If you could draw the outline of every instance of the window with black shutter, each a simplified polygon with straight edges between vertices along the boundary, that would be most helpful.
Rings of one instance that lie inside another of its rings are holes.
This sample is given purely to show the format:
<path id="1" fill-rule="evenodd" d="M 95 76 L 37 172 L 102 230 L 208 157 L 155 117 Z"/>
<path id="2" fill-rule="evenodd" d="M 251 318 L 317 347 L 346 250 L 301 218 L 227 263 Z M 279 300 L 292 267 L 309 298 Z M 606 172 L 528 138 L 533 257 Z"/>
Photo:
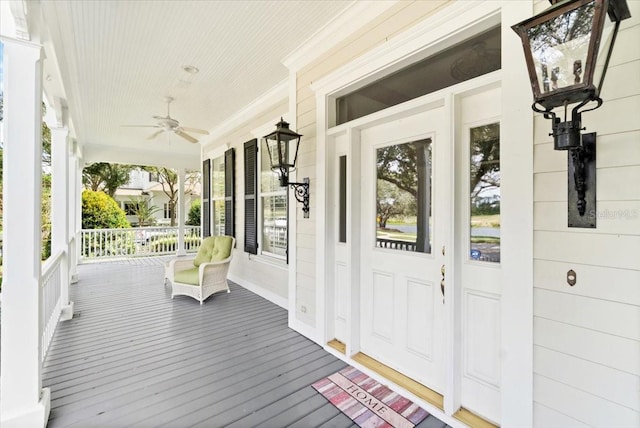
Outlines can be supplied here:
<path id="1" fill-rule="evenodd" d="M 257 163 L 258 159 L 257 154 L 257 138 L 244 143 L 244 172 L 245 176 L 244 209 L 244 216 L 245 242 L 244 251 L 252 254 L 257 254 L 258 245 L 257 228 Z"/>
<path id="2" fill-rule="evenodd" d="M 202 168 L 202 201 L 201 205 L 202 217 L 202 238 L 207 237 L 211 235 L 210 230 L 210 175 L 211 163 L 210 159 L 208 159 L 203 161 Z"/>
<path id="3" fill-rule="evenodd" d="M 225 173 L 225 234 L 229 236 L 235 236 L 235 173 L 235 153 L 233 148 L 231 148 L 224 153 L 225 159 L 224 163 Z"/>

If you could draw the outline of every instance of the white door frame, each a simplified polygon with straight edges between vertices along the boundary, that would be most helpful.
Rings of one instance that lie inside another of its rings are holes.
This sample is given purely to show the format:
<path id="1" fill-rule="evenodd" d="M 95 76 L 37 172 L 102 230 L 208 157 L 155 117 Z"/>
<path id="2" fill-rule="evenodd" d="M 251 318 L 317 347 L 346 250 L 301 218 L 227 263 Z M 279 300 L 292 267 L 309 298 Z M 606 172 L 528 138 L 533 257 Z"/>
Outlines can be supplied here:
<path id="1" fill-rule="evenodd" d="M 325 220 L 332 214 L 327 207 L 327 141 L 333 135 L 340 132 L 356 133 L 360 124 L 373 121 L 394 111 L 404 114 L 417 102 L 425 102 L 423 97 L 339 126 L 330 127 L 330 119 L 334 116 L 332 99 L 356 87 L 375 80 L 384 74 L 424 57 L 472 34 L 501 22 L 503 63 L 501 71 L 473 80 L 473 86 L 477 86 L 482 79 L 496 79 L 502 87 L 502 171 L 503 185 L 501 190 L 505 202 L 502 207 L 504 282 L 501 304 L 501 354 L 502 402 L 501 425 L 506 426 L 532 426 L 533 420 L 533 201 L 533 115 L 530 110 L 531 96 L 519 39 L 513 36 L 510 25 L 532 15 L 533 2 L 483 1 L 454 3 L 447 8 L 313 84 L 312 88 L 316 94 L 317 118 L 316 128 L 317 162 L 316 198 L 318 207 L 316 225 L 317 244 L 316 319 L 315 336 L 322 345 L 332 338 L 328 336 L 328 322 L 334 322 L 327 315 L 328 308 L 333 307 L 333 290 L 327 280 L 332 275 L 326 270 L 334 267 L 328 265 L 332 240 L 328 235 Z M 357 283 L 351 290 L 351 336 L 347 345 L 347 358 L 358 350 L 359 339 L 353 321 L 358 319 L 357 296 L 359 292 Z M 456 396 L 456 374 L 453 368 L 460 365 L 458 361 L 447 374 L 447 387 L 445 393 L 445 413 L 450 415 L 457 409 Z M 448 350 L 451 356 L 460 345 L 453 335 Z M 454 311 L 449 310 L 449 322 L 454 325 Z M 460 83 L 460 92 L 470 87 Z M 453 104 L 450 98 L 448 105 L 453 109 Z M 451 284 L 456 278 L 447 278 Z"/>

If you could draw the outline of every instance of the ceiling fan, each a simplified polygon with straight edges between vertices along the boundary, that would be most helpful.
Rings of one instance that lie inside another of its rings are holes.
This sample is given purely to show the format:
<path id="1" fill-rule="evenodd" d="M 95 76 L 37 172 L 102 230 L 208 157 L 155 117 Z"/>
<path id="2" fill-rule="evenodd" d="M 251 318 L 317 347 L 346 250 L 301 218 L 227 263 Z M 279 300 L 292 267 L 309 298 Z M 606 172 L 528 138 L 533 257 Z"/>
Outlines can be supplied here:
<path id="1" fill-rule="evenodd" d="M 200 134 L 209 135 L 209 132 L 205 130 L 180 126 L 179 121 L 170 116 L 170 104 L 175 98 L 168 96 L 163 99 L 167 104 L 167 116 L 152 116 L 157 121 L 156 125 L 121 125 L 124 127 L 142 127 L 159 128 L 159 130 L 150 135 L 147 139 L 151 140 L 157 137 L 161 133 L 170 131 L 192 143 L 197 143 L 199 140 L 186 133 L 188 132 Z"/>

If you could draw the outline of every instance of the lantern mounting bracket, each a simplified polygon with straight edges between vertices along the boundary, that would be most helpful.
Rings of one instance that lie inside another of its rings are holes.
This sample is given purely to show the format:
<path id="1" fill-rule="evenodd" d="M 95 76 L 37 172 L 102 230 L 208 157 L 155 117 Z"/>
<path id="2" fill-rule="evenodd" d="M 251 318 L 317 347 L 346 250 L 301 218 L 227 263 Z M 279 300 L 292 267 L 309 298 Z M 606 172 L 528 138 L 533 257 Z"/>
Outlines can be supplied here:
<path id="1" fill-rule="evenodd" d="M 302 210 L 304 214 L 304 218 L 309 218 L 309 178 L 305 177 L 301 183 L 295 182 L 289 182 L 288 184 L 294 191 L 294 195 L 297 201 L 303 204 Z"/>
<path id="2" fill-rule="evenodd" d="M 596 228 L 596 151 L 595 147 L 596 133 L 581 134 L 581 131 L 586 129 L 582 127 L 581 113 L 596 109 L 602 104 L 602 99 L 595 97 L 596 106 L 582 111 L 579 109 L 592 100 L 587 99 L 573 108 L 571 114 L 571 120 L 567 120 L 567 107 L 565 103 L 565 110 L 564 121 L 557 117 L 556 113 L 548 109 L 540 110 L 535 103 L 531 106 L 534 111 L 542 113 L 545 118 L 552 120 L 552 131 L 549 135 L 554 138 L 554 150 L 566 150 L 570 153 L 567 158 L 568 184 L 568 227 Z"/>
<path id="3" fill-rule="evenodd" d="M 310 200 L 309 183 L 310 181 L 308 177 L 305 177 L 302 182 L 288 182 L 288 175 L 282 174 L 280 176 L 280 186 L 285 187 L 290 186 L 294 191 L 294 195 L 297 201 L 303 204 L 303 208 L 304 218 L 309 218 L 309 198 Z"/>

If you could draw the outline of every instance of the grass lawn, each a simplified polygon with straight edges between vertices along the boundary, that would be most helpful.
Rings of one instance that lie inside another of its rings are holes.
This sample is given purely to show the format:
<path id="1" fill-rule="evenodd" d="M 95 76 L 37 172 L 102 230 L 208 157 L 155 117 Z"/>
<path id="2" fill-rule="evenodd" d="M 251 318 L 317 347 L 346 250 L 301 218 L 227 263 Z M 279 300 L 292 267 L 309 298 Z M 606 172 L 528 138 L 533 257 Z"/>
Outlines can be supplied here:
<path id="1" fill-rule="evenodd" d="M 495 214 L 493 215 L 475 215 L 471 216 L 471 226 L 478 228 L 498 228 L 500 225 L 500 214 Z"/>

